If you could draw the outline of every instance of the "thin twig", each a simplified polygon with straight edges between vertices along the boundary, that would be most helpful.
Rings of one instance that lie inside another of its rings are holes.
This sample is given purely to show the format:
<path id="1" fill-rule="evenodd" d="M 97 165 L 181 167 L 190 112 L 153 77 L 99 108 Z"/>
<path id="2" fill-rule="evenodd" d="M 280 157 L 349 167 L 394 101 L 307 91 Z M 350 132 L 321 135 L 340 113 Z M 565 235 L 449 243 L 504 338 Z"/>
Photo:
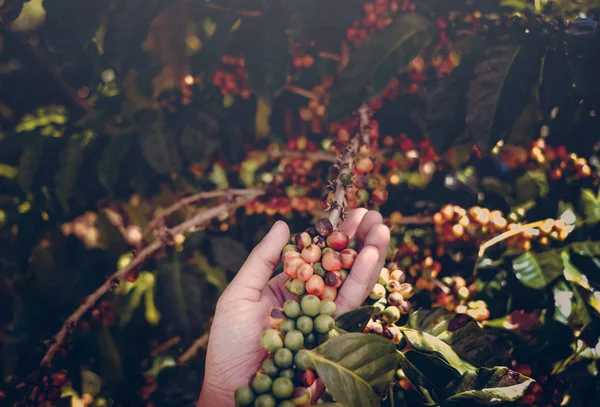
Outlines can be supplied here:
<path id="1" fill-rule="evenodd" d="M 242 206 L 250 202 L 265 192 L 255 189 L 253 193 L 236 197 L 233 201 L 225 203 L 198 213 L 188 220 L 181 223 L 170 229 L 164 229 L 164 239 L 156 239 L 138 252 L 128 265 L 112 274 L 103 284 L 85 299 L 84 303 L 71 314 L 64 322 L 59 332 L 54 336 L 51 344 L 41 362 L 41 366 L 49 366 L 53 358 L 78 322 L 95 304 L 130 272 L 138 267 L 151 257 L 157 251 L 169 244 L 169 237 L 192 231 L 209 223 L 210 221 L 224 212 L 233 210 Z"/>
<path id="2" fill-rule="evenodd" d="M 335 187 L 333 200 L 330 204 L 330 208 L 329 219 L 336 228 L 339 222 L 343 218 L 347 206 L 346 191 L 346 185 L 342 182 L 341 177 L 345 174 L 351 176 L 360 145 L 360 141 L 365 138 L 365 132 L 368 139 L 370 117 L 371 113 L 366 103 L 365 103 L 358 109 L 359 119 L 358 129 L 353 135 L 347 144 L 343 148 L 340 160 L 340 169 L 338 177 L 334 182 Z"/>
<path id="3" fill-rule="evenodd" d="M 154 357 L 158 356 L 167 350 L 181 342 L 181 337 L 177 336 L 176 336 L 169 339 L 163 343 L 152 350 L 150 356 Z"/>
<path id="4" fill-rule="evenodd" d="M 243 16 L 254 17 L 258 17 L 262 15 L 262 13 L 258 11 L 254 10 L 237 10 L 223 6 L 218 5 L 213 3 L 201 2 L 201 5 L 206 8 L 238 14 Z"/>
<path id="5" fill-rule="evenodd" d="M 284 150 L 280 151 L 275 151 L 269 154 L 273 158 L 289 157 L 290 158 L 299 158 L 323 162 L 337 162 L 337 157 L 333 154 L 329 153 L 320 151 L 308 152 L 310 151 L 299 151 Z"/>
<path id="6" fill-rule="evenodd" d="M 286 84 L 284 88 L 286 90 L 290 92 L 294 93 L 312 100 L 318 100 L 318 96 L 314 93 L 310 91 L 291 84 Z"/>
<path id="7" fill-rule="evenodd" d="M 208 343 L 209 337 L 209 331 L 204 334 L 193 343 L 191 347 L 186 350 L 178 359 L 178 364 L 183 364 L 191 359 L 196 356 L 200 348 L 204 347 Z"/>
<path id="8" fill-rule="evenodd" d="M 433 217 L 431 216 L 418 215 L 414 215 L 412 216 L 407 216 L 402 218 L 400 222 L 400 224 L 405 225 L 422 225 L 435 223 L 433 221 Z"/>

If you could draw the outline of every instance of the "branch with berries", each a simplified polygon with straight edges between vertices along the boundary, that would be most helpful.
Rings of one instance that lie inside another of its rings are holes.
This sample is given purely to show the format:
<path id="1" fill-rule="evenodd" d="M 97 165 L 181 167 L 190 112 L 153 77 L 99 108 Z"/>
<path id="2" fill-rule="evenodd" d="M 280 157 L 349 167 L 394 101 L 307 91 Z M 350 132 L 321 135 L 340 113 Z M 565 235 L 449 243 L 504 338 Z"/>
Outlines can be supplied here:
<path id="1" fill-rule="evenodd" d="M 41 366 L 50 366 L 54 357 L 68 338 L 79 321 L 102 297 L 114 288 L 130 273 L 135 273 L 139 267 L 155 253 L 166 246 L 173 244 L 175 236 L 193 231 L 208 224 L 212 220 L 225 212 L 231 212 L 249 203 L 265 192 L 259 189 L 239 191 L 234 194 L 226 191 L 222 193 L 206 193 L 202 195 L 202 199 L 219 196 L 229 196 L 231 199 L 215 207 L 201 211 L 189 219 L 171 228 L 158 229 L 157 238 L 140 250 L 134 258 L 124 267 L 116 271 L 99 287 L 91 294 L 84 301 L 64 322 L 60 330 L 51 340 L 51 344 L 41 362 Z M 175 207 L 170 213 L 186 205 L 185 203 L 177 203 L 165 211 L 159 218 L 163 218 L 166 212 Z"/>

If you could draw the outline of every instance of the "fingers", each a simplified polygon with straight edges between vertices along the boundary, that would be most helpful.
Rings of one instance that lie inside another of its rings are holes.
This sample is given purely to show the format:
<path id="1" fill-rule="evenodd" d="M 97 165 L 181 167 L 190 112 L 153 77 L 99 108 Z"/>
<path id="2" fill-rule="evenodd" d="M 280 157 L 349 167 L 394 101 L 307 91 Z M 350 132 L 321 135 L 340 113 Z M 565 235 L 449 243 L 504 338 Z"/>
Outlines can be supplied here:
<path id="1" fill-rule="evenodd" d="M 335 316 L 343 314 L 360 306 L 364 301 L 375 284 L 385 261 L 390 239 L 390 233 L 389 228 L 381 223 L 373 224 L 365 235 L 364 241 L 364 245 L 354 263 L 351 271 L 341 288 L 336 299 L 337 308 Z M 367 219 L 363 219 L 363 224 L 366 220 Z"/>
<path id="2" fill-rule="evenodd" d="M 339 230 L 347 235 L 351 238 L 354 236 L 359 225 L 368 211 L 364 208 L 360 208 L 351 211 L 346 219 L 339 225 L 338 230 Z"/>
<path id="3" fill-rule="evenodd" d="M 254 301 L 258 301 L 263 290 L 272 276 L 274 270 L 280 259 L 282 249 L 289 240 L 290 236 L 289 228 L 285 222 L 277 221 L 273 226 L 269 232 L 254 249 L 229 286 L 226 290 L 227 294 L 234 292 L 236 297 L 243 298 Z"/>
<path id="4" fill-rule="evenodd" d="M 358 227 L 356 231 L 356 237 L 360 243 L 365 244 L 366 239 L 367 235 L 371 229 L 375 225 L 382 224 L 383 220 L 382 216 L 379 212 L 373 211 L 368 211 L 364 216 Z"/>

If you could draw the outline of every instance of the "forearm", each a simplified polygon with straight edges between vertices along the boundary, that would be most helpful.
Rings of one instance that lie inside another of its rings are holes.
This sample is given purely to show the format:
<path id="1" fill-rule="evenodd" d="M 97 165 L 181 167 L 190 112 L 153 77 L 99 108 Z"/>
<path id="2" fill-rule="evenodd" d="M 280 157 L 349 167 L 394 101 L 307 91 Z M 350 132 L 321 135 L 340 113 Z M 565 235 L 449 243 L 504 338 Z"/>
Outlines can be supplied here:
<path id="1" fill-rule="evenodd" d="M 201 392 L 200 397 L 197 404 L 197 407 L 233 407 L 235 404 L 233 397 L 233 394 L 229 394 L 211 385 L 205 380 Z"/>

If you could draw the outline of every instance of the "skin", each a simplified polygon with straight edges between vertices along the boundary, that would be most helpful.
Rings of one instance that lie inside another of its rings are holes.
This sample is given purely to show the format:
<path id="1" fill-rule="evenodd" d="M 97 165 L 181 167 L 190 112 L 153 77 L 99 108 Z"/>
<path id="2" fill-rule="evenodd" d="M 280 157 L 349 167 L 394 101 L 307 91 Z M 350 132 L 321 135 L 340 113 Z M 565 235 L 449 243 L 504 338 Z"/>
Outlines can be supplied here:
<path id="1" fill-rule="evenodd" d="M 273 308 L 282 306 L 285 301 L 296 296 L 288 292 L 284 286 L 287 276 L 283 273 L 271 279 L 273 271 L 279 262 L 282 248 L 288 243 L 290 236 L 289 227 L 279 220 L 252 252 L 236 276 L 218 301 L 208 344 L 204 382 L 197 407 L 234 407 L 234 393 L 236 388 L 247 385 L 250 379 L 257 371 L 267 355 L 260 343 L 261 333 L 268 328 L 268 316 Z M 343 314 L 360 306 L 367 297 L 376 282 L 388 251 L 390 233 L 378 212 L 359 209 L 351 212 L 338 229 L 358 239 L 361 249 L 348 277 L 339 291 L 336 300 L 337 310 L 335 316 Z M 317 380 L 310 390 L 315 401 L 323 390 L 323 384 Z"/>

